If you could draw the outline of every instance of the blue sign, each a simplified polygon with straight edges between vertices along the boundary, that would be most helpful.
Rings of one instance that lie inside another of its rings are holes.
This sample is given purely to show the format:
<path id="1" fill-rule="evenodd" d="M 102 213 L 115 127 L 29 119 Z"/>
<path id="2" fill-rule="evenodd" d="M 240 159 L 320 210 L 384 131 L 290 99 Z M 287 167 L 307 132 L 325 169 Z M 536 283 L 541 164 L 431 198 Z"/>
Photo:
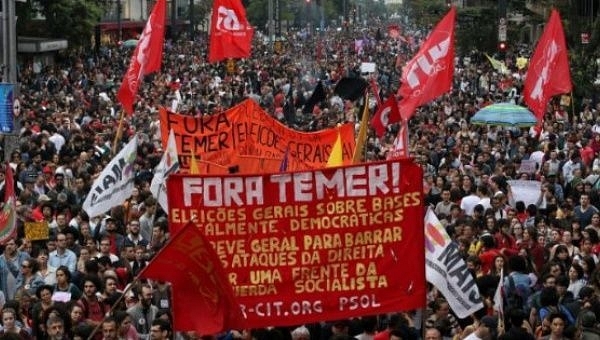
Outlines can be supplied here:
<path id="1" fill-rule="evenodd" d="M 14 126 L 14 84 L 8 83 L 0 83 L 0 134 L 8 134 L 13 132 Z"/>

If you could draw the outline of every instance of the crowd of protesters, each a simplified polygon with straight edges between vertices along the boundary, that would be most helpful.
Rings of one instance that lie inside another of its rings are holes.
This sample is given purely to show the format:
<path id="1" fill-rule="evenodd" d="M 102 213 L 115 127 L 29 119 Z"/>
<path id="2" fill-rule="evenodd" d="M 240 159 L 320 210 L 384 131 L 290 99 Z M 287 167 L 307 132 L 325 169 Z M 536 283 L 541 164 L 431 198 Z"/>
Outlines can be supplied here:
<path id="1" fill-rule="evenodd" d="M 322 32 L 295 31 L 287 34 L 283 48 L 278 54 L 260 37 L 256 38 L 251 58 L 236 61 L 235 69 L 227 70 L 226 63 L 210 64 L 206 62 L 207 37 L 201 35 L 192 41 L 183 37 L 166 41 L 162 72 L 146 77 L 138 93 L 134 115 L 125 119 L 123 137 L 114 143 L 121 109 L 115 95 L 132 50 L 117 45 L 101 47 L 96 53 L 61 53 L 55 65 L 23 62 L 19 68 L 21 115 L 18 145 L 6 160 L 16 173 L 18 236 L 4 244 L 0 262 L 0 282 L 2 313 L 2 337 L 13 334 L 23 339 L 87 339 L 95 328 L 97 339 L 198 338 L 198 334 L 171 333 L 170 290 L 167 282 L 142 282 L 122 293 L 168 239 L 167 217 L 148 190 L 162 150 L 157 107 L 166 106 L 188 115 L 203 115 L 220 112 L 248 97 L 257 101 L 264 109 L 297 130 L 316 130 L 347 121 L 357 121 L 361 103 L 346 101 L 332 93 L 336 82 L 343 77 L 375 77 L 382 100 L 396 92 L 401 70 L 397 67 L 411 58 L 428 32 L 406 29 L 402 39 L 389 37 L 383 24 L 379 29 L 333 29 Z M 425 198 L 460 249 L 485 299 L 485 308 L 464 320 L 456 319 L 446 300 L 431 287 L 427 310 L 328 322 L 285 329 L 233 330 L 220 337 L 228 339 L 481 339 L 562 339 L 599 339 L 600 301 L 600 269 L 596 269 L 600 250 L 600 156 L 600 110 L 591 99 L 565 107 L 558 100 L 549 104 L 542 132 L 471 125 L 468 119 L 480 108 L 499 101 L 521 102 L 522 73 L 514 64 L 519 50 L 506 56 L 509 74 L 497 73 L 479 51 L 457 56 L 453 91 L 418 110 L 410 122 L 410 154 L 424 169 Z M 136 164 L 136 187 L 127 201 L 104 215 L 91 218 L 80 208 L 92 183 L 114 153 L 136 133 L 142 140 Z M 526 205 L 511 199 L 510 179 L 541 180 L 538 204 Z M 391 125 L 383 138 L 369 137 L 366 160 L 385 159 L 399 127 Z M 503 325 L 493 310 L 493 297 L 501 272 L 505 274 L 506 314 Z M 48 222 L 48 240 L 27 240 L 24 233 L 25 222 Z M 302 110 L 318 80 L 323 81 L 328 97 L 308 112 Z M 535 172 L 520 172 L 522 160 L 537 160 Z M 365 76 L 359 69 L 362 62 L 376 63 L 376 72 Z M 281 114 L 286 103 L 297 111 L 292 117 Z M 0 197 L 4 197 L 4 171 L 0 171 Z"/>

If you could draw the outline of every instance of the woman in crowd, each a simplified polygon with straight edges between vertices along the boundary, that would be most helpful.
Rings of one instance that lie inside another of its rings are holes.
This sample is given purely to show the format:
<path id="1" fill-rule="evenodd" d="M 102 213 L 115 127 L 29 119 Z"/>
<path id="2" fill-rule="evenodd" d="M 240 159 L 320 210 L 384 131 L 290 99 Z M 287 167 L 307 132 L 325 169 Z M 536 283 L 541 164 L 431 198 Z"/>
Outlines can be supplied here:
<path id="1" fill-rule="evenodd" d="M 26 340 L 32 339 L 31 335 L 23 328 L 17 325 L 17 319 L 18 321 L 17 315 L 15 310 L 11 308 L 4 308 L 2 311 L 2 325 L 4 327 L 0 331 L 0 335 L 4 338 L 5 334 L 13 334 L 17 335 L 19 339 Z"/>
<path id="2" fill-rule="evenodd" d="M 461 329 L 459 324 L 457 320 L 454 315 L 450 313 L 450 307 L 448 302 L 443 298 L 437 298 L 431 305 L 433 313 L 426 319 L 425 324 L 425 328 L 430 328 L 439 327 L 443 329 L 442 334 L 445 337 L 452 337 L 456 335 L 461 333 Z"/>
<path id="3" fill-rule="evenodd" d="M 545 250 L 542 244 L 539 243 L 537 238 L 538 234 L 536 229 L 533 227 L 526 227 L 523 232 L 523 241 L 521 247 L 527 248 L 530 255 L 531 255 L 533 262 L 537 268 L 542 268 L 545 263 Z"/>
<path id="4" fill-rule="evenodd" d="M 519 247 L 523 241 L 523 236 L 524 228 L 522 223 L 516 217 L 512 219 L 510 231 L 515 241 L 516 246 Z"/>
<path id="5" fill-rule="evenodd" d="M 69 311 L 70 322 L 72 327 L 76 327 L 80 325 L 84 325 L 86 324 L 84 318 L 83 312 L 83 308 L 78 304 L 74 301 L 73 301 L 69 304 L 68 313 Z"/>
<path id="6" fill-rule="evenodd" d="M 584 273 L 583 278 L 586 282 L 589 282 L 593 272 L 596 270 L 596 263 L 592 256 L 586 256 L 581 259 L 581 260 L 577 261 L 581 266 L 583 270 Z"/>
<path id="7" fill-rule="evenodd" d="M 76 285 L 71 282 L 72 277 L 70 272 L 66 266 L 60 266 L 56 271 L 57 282 L 54 286 L 54 292 L 56 293 L 60 292 L 68 295 L 68 299 L 71 301 L 77 301 L 81 297 L 82 293 L 80 289 Z"/>
<path id="8" fill-rule="evenodd" d="M 48 265 L 48 251 L 44 248 L 40 248 L 37 252 L 36 258 L 39 265 L 39 273 L 43 278 L 45 284 L 50 285 L 54 285 L 56 282 L 56 268 L 52 266 Z"/>
<path id="9" fill-rule="evenodd" d="M 32 318 L 33 324 L 32 331 L 32 335 L 37 338 L 41 336 L 45 333 L 44 323 L 43 320 L 45 312 L 51 308 L 54 304 L 54 301 L 52 299 L 53 291 L 53 287 L 49 285 L 43 285 L 38 287 L 36 291 L 36 296 L 38 301 L 33 305 L 32 310 Z"/>
<path id="10" fill-rule="evenodd" d="M 134 326 L 132 322 L 131 316 L 125 311 L 119 310 L 115 312 L 114 317 L 117 324 L 119 334 L 118 332 L 119 339 L 128 340 L 135 340 L 139 339 L 138 333 Z"/>
<path id="11" fill-rule="evenodd" d="M 563 244 L 557 244 L 553 249 L 550 256 L 549 260 L 560 264 L 562 272 L 565 274 L 573 261 L 569 254 L 568 248 Z"/>
<path id="12" fill-rule="evenodd" d="M 562 244 L 563 244 L 567 247 L 568 253 L 571 258 L 573 258 L 579 254 L 579 248 L 573 244 L 573 236 L 571 231 L 569 230 L 564 230 L 562 233 Z"/>
<path id="13" fill-rule="evenodd" d="M 504 256 L 502 255 L 497 255 L 494 259 L 493 264 L 488 274 L 499 278 L 502 272 L 506 275 L 508 274 L 507 268 L 507 264 Z"/>
<path id="14" fill-rule="evenodd" d="M 579 296 L 579 292 L 587 283 L 584 277 L 584 271 L 581 265 L 577 263 L 573 263 L 570 267 L 568 271 L 569 284 L 567 290 L 573 294 L 574 298 L 576 298 Z"/>
<path id="15" fill-rule="evenodd" d="M 39 274 L 38 269 L 38 262 L 30 258 L 23 261 L 21 265 L 21 270 L 16 282 L 17 290 L 24 290 L 31 294 L 35 293 L 37 288 L 43 285 L 44 281 L 43 277 Z"/>

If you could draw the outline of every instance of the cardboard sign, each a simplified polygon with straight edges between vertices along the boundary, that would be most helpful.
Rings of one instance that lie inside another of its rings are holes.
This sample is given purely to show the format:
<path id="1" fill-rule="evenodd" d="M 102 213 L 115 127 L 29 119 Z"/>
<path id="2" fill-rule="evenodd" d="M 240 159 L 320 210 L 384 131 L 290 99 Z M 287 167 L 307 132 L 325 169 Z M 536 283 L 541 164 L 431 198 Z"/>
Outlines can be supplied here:
<path id="1" fill-rule="evenodd" d="M 45 240 L 49 239 L 49 227 L 47 221 L 41 222 L 25 222 L 24 224 L 25 238 L 30 241 L 41 240 Z"/>

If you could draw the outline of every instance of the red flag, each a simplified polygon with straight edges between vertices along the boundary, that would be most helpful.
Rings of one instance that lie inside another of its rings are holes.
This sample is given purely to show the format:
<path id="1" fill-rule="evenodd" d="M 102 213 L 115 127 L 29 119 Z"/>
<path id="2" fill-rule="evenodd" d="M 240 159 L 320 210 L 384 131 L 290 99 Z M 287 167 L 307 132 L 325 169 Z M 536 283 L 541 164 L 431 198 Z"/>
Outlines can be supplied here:
<path id="1" fill-rule="evenodd" d="M 165 23 L 166 0 L 158 0 L 152 11 L 131 58 L 129 67 L 123 78 L 121 86 L 118 92 L 117 96 L 122 105 L 124 110 L 129 114 L 133 114 L 133 103 L 141 81 L 144 75 L 160 70 L 163 51 Z"/>
<path id="2" fill-rule="evenodd" d="M 388 152 L 387 156 L 387 160 L 389 160 L 401 158 L 405 158 L 409 157 L 408 142 L 408 124 L 407 120 L 403 120 L 398 132 L 398 134 L 393 144 L 393 148 Z"/>
<path id="3" fill-rule="evenodd" d="M 388 34 L 391 38 L 396 39 L 400 36 L 400 28 L 398 25 L 394 24 L 388 26 Z"/>
<path id="4" fill-rule="evenodd" d="M 399 122 L 401 118 L 396 99 L 394 95 L 390 95 L 386 101 L 380 106 L 371 121 L 371 125 L 374 129 L 378 137 L 382 137 L 385 133 L 387 126 L 394 123 Z"/>
<path id="5" fill-rule="evenodd" d="M 216 0 L 213 4 L 211 21 L 210 36 L 209 62 L 213 63 L 228 58 L 246 58 L 250 56 L 253 33 L 253 29 L 247 21 L 245 9 L 240 0 Z"/>
<path id="6" fill-rule="evenodd" d="M 239 304 L 235 301 L 232 287 L 226 275 L 219 258 L 214 249 L 202 232 L 194 223 L 189 223 L 171 238 L 164 247 L 139 275 L 140 277 L 171 282 L 173 297 L 173 313 L 174 329 L 178 331 L 195 331 L 200 334 L 214 334 L 229 329 L 244 329 L 246 325 Z"/>
<path id="7" fill-rule="evenodd" d="M 564 33 L 559 13 L 557 10 L 552 10 L 549 20 L 530 60 L 523 91 L 524 101 L 534 113 L 540 123 L 542 122 L 544 114 L 548 102 L 552 96 L 572 91 L 572 85 L 569 68 L 567 50 Z"/>
<path id="8" fill-rule="evenodd" d="M 6 164 L 4 190 L 5 188 L 4 203 L 0 212 L 0 244 L 4 244 L 8 240 L 16 236 L 16 208 L 15 204 L 16 198 L 15 194 L 13 172 L 11 167 L 8 162 Z"/>
<path id="9" fill-rule="evenodd" d="M 403 98 L 399 104 L 400 113 L 404 119 L 409 119 L 413 115 L 416 108 L 451 90 L 454 70 L 454 30 L 456 13 L 456 9 L 452 7 L 448 14 L 442 19 L 430 34 L 429 38 L 425 42 L 421 47 L 415 57 L 412 58 L 404 68 L 401 80 L 402 84 L 397 94 Z"/>

